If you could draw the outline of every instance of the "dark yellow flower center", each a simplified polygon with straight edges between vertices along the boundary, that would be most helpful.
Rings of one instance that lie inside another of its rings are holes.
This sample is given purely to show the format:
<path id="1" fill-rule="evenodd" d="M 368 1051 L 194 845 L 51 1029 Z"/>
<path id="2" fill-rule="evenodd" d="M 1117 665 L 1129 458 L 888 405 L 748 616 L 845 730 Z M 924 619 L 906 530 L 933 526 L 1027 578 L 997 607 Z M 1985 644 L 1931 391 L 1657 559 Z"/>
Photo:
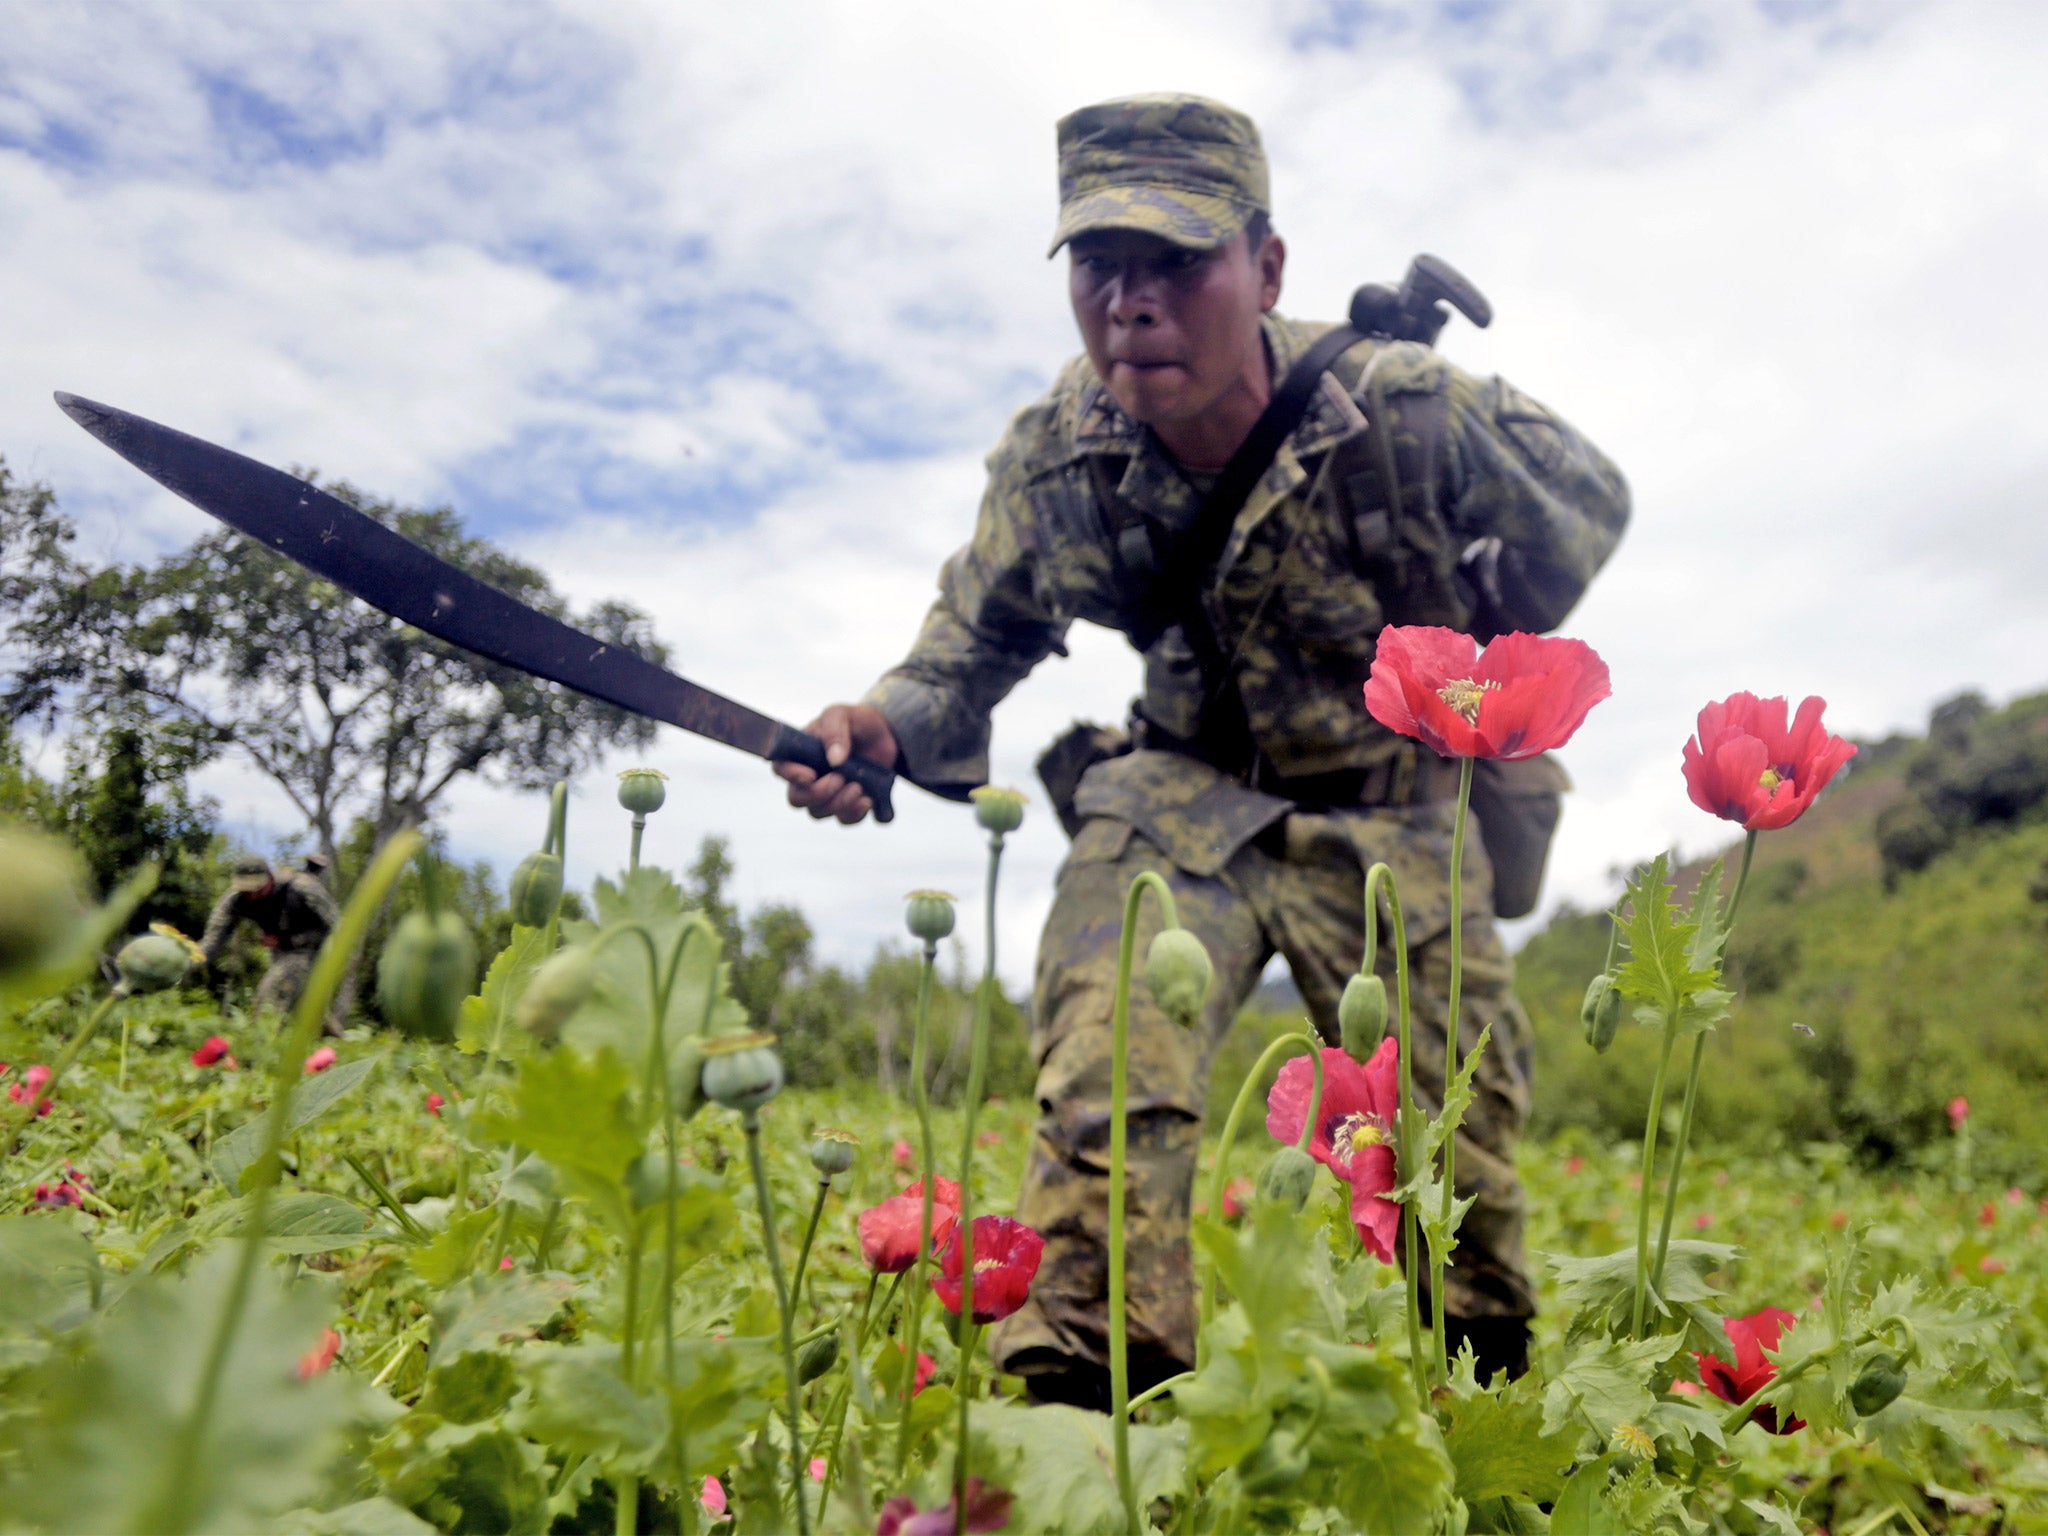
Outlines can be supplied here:
<path id="1" fill-rule="evenodd" d="M 1469 678 L 1451 680 L 1438 691 L 1439 698 L 1470 724 L 1476 724 L 1481 702 L 1485 693 L 1500 686 L 1497 682 L 1489 681 L 1481 683 Z"/>
<path id="2" fill-rule="evenodd" d="M 1784 782 L 1785 777 L 1775 767 L 1767 767 L 1759 777 L 1759 784 L 1768 794 L 1773 793 L 1780 784 Z"/>
<path id="3" fill-rule="evenodd" d="M 1389 1139 L 1386 1128 L 1375 1116 L 1354 1112 L 1343 1119 L 1334 1130 L 1331 1139 L 1333 1155 L 1347 1163 L 1365 1148 L 1385 1144 Z"/>

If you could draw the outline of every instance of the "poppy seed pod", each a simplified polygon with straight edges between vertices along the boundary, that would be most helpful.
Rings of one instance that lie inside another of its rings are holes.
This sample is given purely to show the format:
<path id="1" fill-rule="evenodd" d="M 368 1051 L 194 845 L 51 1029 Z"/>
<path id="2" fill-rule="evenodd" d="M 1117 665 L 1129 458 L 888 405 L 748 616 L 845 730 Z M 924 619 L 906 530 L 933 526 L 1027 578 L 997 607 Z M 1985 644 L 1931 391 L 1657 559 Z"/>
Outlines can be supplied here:
<path id="1" fill-rule="evenodd" d="M 591 995 L 597 978 L 594 957 L 588 945 L 575 945 L 559 951 L 537 969 L 515 1008 L 515 1024 L 535 1038 L 549 1042 L 558 1039 L 562 1028 Z"/>
<path id="2" fill-rule="evenodd" d="M 1346 1054 L 1361 1064 L 1369 1060 L 1386 1034 L 1389 1012 L 1385 982 L 1378 975 L 1354 974 L 1347 983 L 1341 997 L 1338 1012 L 1341 1045 Z"/>
<path id="3" fill-rule="evenodd" d="M 134 938 L 118 952 L 115 962 L 122 990 L 129 994 L 153 992 L 177 986 L 184 980 L 192 965 L 192 953 L 188 945 L 166 934 L 150 933 Z"/>
<path id="4" fill-rule="evenodd" d="M 931 890 L 912 891 L 907 898 L 906 922 L 910 932 L 928 946 L 935 945 L 953 932 L 956 918 L 953 896 L 949 893 Z"/>
<path id="5" fill-rule="evenodd" d="M 1604 972 L 1595 976 L 1588 986 L 1581 1008 L 1581 1019 L 1587 1043 L 1598 1052 L 1605 1052 L 1615 1037 L 1622 1014 L 1623 998 L 1614 985 L 1613 975 Z"/>
<path id="6" fill-rule="evenodd" d="M 1261 1199 L 1284 1204 L 1296 1212 L 1304 1205 L 1313 1188 L 1315 1173 L 1315 1161 L 1308 1153 L 1293 1145 L 1282 1145 L 1267 1164 L 1260 1177 L 1259 1194 Z"/>
<path id="7" fill-rule="evenodd" d="M 747 1114 L 758 1109 L 779 1094 L 784 1082 L 783 1066 L 773 1047 L 774 1034 L 755 1032 L 713 1037 L 702 1042 L 703 1062 L 700 1080 L 704 1096 L 724 1107 Z"/>
<path id="8" fill-rule="evenodd" d="M 1850 1403 L 1859 1417 L 1869 1417 L 1887 1407 L 1901 1395 L 1907 1382 L 1906 1370 L 1895 1355 L 1879 1354 L 1869 1360 L 1848 1391 Z"/>
<path id="9" fill-rule="evenodd" d="M 453 1037 L 461 1005 L 475 985 L 477 956 L 475 944 L 462 920 L 452 910 L 435 913 L 415 909 L 400 920 L 380 956 L 377 980 L 378 1003 L 386 1020 L 408 1035 L 443 1040 Z"/>
<path id="10" fill-rule="evenodd" d="M 628 1165 L 624 1179 L 634 1211 L 644 1210 L 668 1199 L 668 1177 L 666 1157 L 660 1149 L 649 1149 Z M 678 1165 L 676 1184 L 678 1192 L 688 1187 L 683 1167 Z"/>
<path id="11" fill-rule="evenodd" d="M 832 1128 L 820 1128 L 814 1134 L 808 1150 L 811 1162 L 822 1180 L 847 1171 L 853 1164 L 858 1146 L 857 1138 L 845 1131 Z"/>
<path id="12" fill-rule="evenodd" d="M 1187 928 L 1163 928 L 1149 945 L 1145 965 L 1146 982 L 1161 1010 L 1182 1027 L 1192 1027 L 1199 1018 L 1213 981 L 1213 964 L 1199 938 Z"/>
<path id="13" fill-rule="evenodd" d="M 554 912 L 563 890 L 563 868 L 561 858 L 553 853 L 538 851 L 526 856 L 516 868 L 510 883 L 509 902 L 515 923 L 529 927 L 544 927 Z"/>
<path id="14" fill-rule="evenodd" d="M 0 884 L 0 976 L 36 971 L 59 960 L 80 937 L 86 913 L 87 872 L 80 856 L 65 842 L 25 827 L 0 827 L 0 868 L 7 872 Z"/>
<path id="15" fill-rule="evenodd" d="M 635 768 L 620 772 L 618 798 L 621 806 L 637 817 L 643 817 L 657 811 L 665 802 L 665 774 L 652 768 Z"/>
<path id="16" fill-rule="evenodd" d="M 838 1333 L 832 1332 L 815 1339 L 798 1352 L 797 1369 L 799 1384 L 807 1384 L 828 1372 L 837 1361 L 840 1347 Z"/>
<path id="17" fill-rule="evenodd" d="M 970 791 L 978 825 L 999 836 L 1015 830 L 1021 823 L 1025 800 L 1021 791 L 985 785 Z"/>

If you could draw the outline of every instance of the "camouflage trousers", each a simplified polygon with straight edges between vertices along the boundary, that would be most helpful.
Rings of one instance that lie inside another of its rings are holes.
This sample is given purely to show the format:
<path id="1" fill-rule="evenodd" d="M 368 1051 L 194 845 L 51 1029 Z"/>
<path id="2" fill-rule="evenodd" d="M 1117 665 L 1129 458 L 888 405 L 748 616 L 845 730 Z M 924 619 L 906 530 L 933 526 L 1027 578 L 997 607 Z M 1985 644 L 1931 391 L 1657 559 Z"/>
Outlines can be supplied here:
<path id="1" fill-rule="evenodd" d="M 1198 1029 L 1186 1031 L 1166 1020 L 1141 982 L 1133 985 L 1127 1055 L 1126 1254 L 1128 1344 L 1134 1388 L 1193 1366 L 1195 1323 L 1189 1221 L 1211 1058 L 1275 951 L 1285 956 L 1319 1032 L 1334 1044 L 1338 998 L 1363 954 L 1363 872 L 1382 859 L 1393 868 L 1408 931 L 1416 1091 L 1433 1112 L 1443 1082 L 1449 967 L 1447 876 L 1453 817 L 1448 805 L 1294 814 L 1237 853 L 1215 878 L 1190 875 L 1132 827 L 1103 817 L 1084 823 L 1060 872 L 1038 959 L 1033 1020 L 1039 1116 L 1017 1214 L 1048 1241 L 1027 1306 L 994 1328 L 992 1348 L 1005 1370 L 1063 1359 L 1105 1363 L 1111 1015 L 1123 905 L 1130 881 L 1143 870 L 1158 871 L 1172 887 L 1182 922 L 1201 938 L 1217 966 L 1216 984 Z M 1514 1147 L 1528 1110 L 1532 1041 L 1528 1019 L 1512 995 L 1512 965 L 1490 917 L 1490 874 L 1476 836 L 1467 838 L 1460 1048 L 1469 1050 L 1486 1024 L 1493 1030 L 1458 1141 L 1457 1191 L 1473 1198 L 1445 1284 L 1452 1317 L 1528 1317 L 1536 1308 L 1523 1253 L 1523 1196 L 1514 1168 Z M 1392 931 L 1383 902 L 1379 967 L 1394 997 Z M 1155 903 L 1141 906 L 1138 958 L 1159 925 Z"/>
<path id="2" fill-rule="evenodd" d="M 267 1012 L 288 1017 L 307 984 L 317 951 L 278 951 L 273 954 L 270 965 L 258 986 L 253 1001 L 254 1011 L 259 1014 Z M 353 996 L 353 975 L 352 971 L 338 990 L 324 1022 L 324 1033 L 338 1036 L 342 1031 Z"/>

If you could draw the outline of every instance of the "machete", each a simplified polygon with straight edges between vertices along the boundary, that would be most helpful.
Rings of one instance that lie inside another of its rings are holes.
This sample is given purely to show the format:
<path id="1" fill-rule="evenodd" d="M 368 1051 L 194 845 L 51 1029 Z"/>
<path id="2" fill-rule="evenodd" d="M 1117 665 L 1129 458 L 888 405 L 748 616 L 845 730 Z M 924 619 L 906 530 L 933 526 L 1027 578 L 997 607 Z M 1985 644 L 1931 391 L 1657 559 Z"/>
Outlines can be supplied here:
<path id="1" fill-rule="evenodd" d="M 138 469 L 198 508 L 408 625 L 478 654 L 648 718 L 680 727 L 768 760 L 801 764 L 820 774 L 837 773 L 861 785 L 879 822 L 892 820 L 892 771 L 857 755 L 832 768 L 821 741 L 689 681 L 632 652 L 582 633 L 486 584 L 319 488 L 251 458 L 113 407 L 59 391 L 55 401 L 77 424 Z"/>

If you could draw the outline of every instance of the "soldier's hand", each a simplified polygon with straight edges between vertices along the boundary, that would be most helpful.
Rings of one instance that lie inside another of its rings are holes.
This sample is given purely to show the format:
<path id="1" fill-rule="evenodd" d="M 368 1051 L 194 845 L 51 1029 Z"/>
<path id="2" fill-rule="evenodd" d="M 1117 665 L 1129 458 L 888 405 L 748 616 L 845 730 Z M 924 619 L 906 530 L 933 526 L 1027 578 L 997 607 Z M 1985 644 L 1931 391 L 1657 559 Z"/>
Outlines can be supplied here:
<path id="1" fill-rule="evenodd" d="M 868 705 L 835 704 L 827 708 L 805 728 L 825 744 L 828 762 L 836 766 L 855 753 L 893 770 L 900 753 L 892 731 L 882 713 Z M 859 822 L 871 812 L 873 802 L 859 785 L 836 773 L 820 775 L 797 763 L 777 762 L 773 770 L 788 783 L 788 803 L 807 810 L 816 819 L 835 818 L 848 825 Z"/>

